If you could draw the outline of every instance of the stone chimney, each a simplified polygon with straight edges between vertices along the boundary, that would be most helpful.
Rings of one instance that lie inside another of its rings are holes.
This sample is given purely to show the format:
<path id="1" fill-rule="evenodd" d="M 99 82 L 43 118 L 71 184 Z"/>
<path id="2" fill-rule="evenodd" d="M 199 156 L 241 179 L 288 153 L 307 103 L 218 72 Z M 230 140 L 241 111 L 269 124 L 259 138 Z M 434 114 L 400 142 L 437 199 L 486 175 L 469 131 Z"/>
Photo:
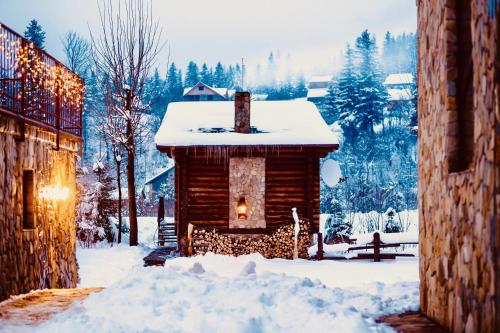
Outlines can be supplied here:
<path id="1" fill-rule="evenodd" d="M 251 133 L 250 124 L 250 92 L 235 92 L 235 124 L 234 128 L 235 132 L 240 133 Z"/>

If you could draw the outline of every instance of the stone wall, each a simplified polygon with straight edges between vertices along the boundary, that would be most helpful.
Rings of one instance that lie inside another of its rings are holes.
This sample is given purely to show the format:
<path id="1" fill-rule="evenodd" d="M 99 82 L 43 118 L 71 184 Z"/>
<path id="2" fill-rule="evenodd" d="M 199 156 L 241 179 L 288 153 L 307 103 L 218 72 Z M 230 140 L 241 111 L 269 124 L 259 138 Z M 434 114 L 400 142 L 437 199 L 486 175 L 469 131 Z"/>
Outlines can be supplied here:
<path id="1" fill-rule="evenodd" d="M 256 235 L 220 234 L 215 228 L 195 228 L 193 232 L 192 241 L 192 246 L 194 254 L 203 254 L 207 252 L 211 252 L 219 254 L 231 255 L 235 256 L 254 253 L 259 253 L 268 258 L 279 258 L 292 259 L 294 251 L 294 225 L 290 224 L 278 228 L 270 234 L 264 235 Z M 298 238 L 298 254 L 299 258 L 308 259 L 308 248 L 311 243 L 311 236 L 309 233 L 309 222 L 306 220 L 300 220 L 300 230 Z"/>
<path id="2" fill-rule="evenodd" d="M 75 248 L 75 157 L 80 145 L 77 141 L 61 137 L 60 150 L 54 150 L 56 140 L 54 134 L 27 125 L 25 141 L 15 141 L 19 134 L 19 129 L 14 120 L 0 115 L 0 301 L 12 295 L 28 292 L 33 289 L 50 288 L 64 288 L 75 287 L 77 282 L 77 266 Z M 31 229 L 23 229 L 22 186 L 23 169 L 34 170 L 34 199 L 35 227 Z M 69 188 L 71 193 L 68 199 L 55 201 L 39 197 L 38 193 L 43 186 L 52 186 L 61 185 Z"/>
<path id="3" fill-rule="evenodd" d="M 495 155 L 499 157 L 498 145 L 500 132 L 494 133 L 499 124 L 498 97 L 498 84 L 495 80 L 495 60 L 499 55 L 495 41 L 498 29 L 494 16 L 487 8 L 488 0 L 472 0 L 472 55 L 474 70 L 473 84 L 474 90 L 474 151 L 470 169 L 460 172 L 451 172 L 449 162 L 457 144 L 457 106 L 455 81 L 457 77 L 456 52 L 457 46 L 455 0 L 418 0 L 418 15 L 419 65 L 418 69 L 419 101 L 418 107 L 419 123 L 419 189 L 421 309 L 429 316 L 456 332 L 499 332 L 500 326 L 495 321 L 498 311 L 499 265 L 496 253 L 499 249 L 499 235 L 495 212 L 495 193 L 498 189 L 498 160 L 495 166 Z"/>
<path id="4" fill-rule="evenodd" d="M 229 228 L 266 228 L 265 215 L 265 158 L 229 158 L 229 205 L 230 209 L 229 216 Z M 238 202 L 241 197 L 245 198 L 247 206 L 247 219 L 244 220 L 238 219 L 237 210 Z"/>

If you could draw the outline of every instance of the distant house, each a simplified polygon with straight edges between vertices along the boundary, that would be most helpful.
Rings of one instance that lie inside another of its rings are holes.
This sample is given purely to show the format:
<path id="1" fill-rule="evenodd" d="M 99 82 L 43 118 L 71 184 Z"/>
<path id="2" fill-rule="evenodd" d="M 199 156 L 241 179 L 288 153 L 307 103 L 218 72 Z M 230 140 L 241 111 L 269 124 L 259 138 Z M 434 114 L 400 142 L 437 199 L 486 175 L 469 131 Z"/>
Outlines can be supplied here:
<path id="1" fill-rule="evenodd" d="M 202 82 L 198 82 L 197 84 L 192 87 L 188 87 L 184 89 L 183 96 L 183 101 L 225 101 L 230 99 L 231 93 L 234 94 L 234 92 L 229 91 L 228 88 L 222 88 L 212 87 Z"/>
<path id="2" fill-rule="evenodd" d="M 175 179 L 175 169 L 173 165 L 163 170 L 159 173 L 145 182 L 144 188 L 145 196 L 146 207 L 148 211 L 149 215 L 157 215 L 157 208 L 158 198 L 161 193 L 165 198 L 165 216 L 174 216 L 174 202 L 173 195 L 168 195 L 169 188 L 173 194 L 173 191 Z"/>
<path id="3" fill-rule="evenodd" d="M 413 74 L 409 73 L 397 73 L 393 74 L 389 74 L 383 83 L 387 90 L 389 97 L 388 102 L 387 109 L 390 110 L 394 109 L 395 107 L 402 106 L 412 101 L 414 97 L 413 92 L 414 87 L 414 83 Z"/>
<path id="4" fill-rule="evenodd" d="M 383 84 L 389 89 L 406 89 L 411 88 L 412 84 L 414 83 L 413 74 L 411 73 L 395 73 L 393 74 L 389 74 L 385 80 Z"/>
<path id="5" fill-rule="evenodd" d="M 308 86 L 307 101 L 319 104 L 323 101 L 328 91 L 328 87 L 332 80 L 332 75 L 327 75 L 325 76 L 313 76 L 309 81 Z"/>

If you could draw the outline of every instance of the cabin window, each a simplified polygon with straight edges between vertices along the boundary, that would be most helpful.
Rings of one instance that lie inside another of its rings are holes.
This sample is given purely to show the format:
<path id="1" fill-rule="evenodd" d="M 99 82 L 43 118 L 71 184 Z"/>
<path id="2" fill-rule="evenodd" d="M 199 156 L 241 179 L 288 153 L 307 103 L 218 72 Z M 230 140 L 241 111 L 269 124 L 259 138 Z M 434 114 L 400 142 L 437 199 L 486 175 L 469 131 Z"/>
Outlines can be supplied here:
<path id="1" fill-rule="evenodd" d="M 33 229 L 35 225 L 34 202 L 34 174 L 33 170 L 24 170 L 22 180 L 22 201 L 23 223 L 23 229 Z"/>
<path id="2" fill-rule="evenodd" d="M 451 158 L 449 162 L 451 172 L 456 172 L 463 171 L 468 169 L 472 161 L 474 153 L 474 115 L 473 106 L 474 94 L 473 85 L 474 71 L 472 49 L 473 51 L 472 38 L 471 1 L 467 0 L 456 0 L 456 33 L 457 37 L 456 60 L 457 76 L 455 84 L 456 86 L 456 96 L 457 126 L 451 126 L 452 131 L 451 136 L 455 138 L 456 146 L 451 153 Z"/>
<path id="3" fill-rule="evenodd" d="M 207 98 L 208 101 L 212 101 L 214 96 L 212 95 L 208 95 Z"/>
<path id="4" fill-rule="evenodd" d="M 204 86 L 198 86 L 198 90 L 201 91 L 205 90 L 204 89 Z"/>

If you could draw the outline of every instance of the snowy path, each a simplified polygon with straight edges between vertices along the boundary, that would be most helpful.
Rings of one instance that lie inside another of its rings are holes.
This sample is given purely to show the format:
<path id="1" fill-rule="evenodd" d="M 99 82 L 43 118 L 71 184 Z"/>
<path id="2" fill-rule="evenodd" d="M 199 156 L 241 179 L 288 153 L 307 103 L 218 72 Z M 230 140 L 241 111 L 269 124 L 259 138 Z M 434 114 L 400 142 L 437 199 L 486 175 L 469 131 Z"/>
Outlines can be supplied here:
<path id="1" fill-rule="evenodd" d="M 268 260 L 256 254 L 237 258 L 210 254 L 203 257 L 179 258 L 168 261 L 165 267 L 152 267 L 146 268 L 136 265 L 130 268 L 130 263 L 134 256 L 139 259 L 140 248 L 117 247 L 113 249 L 83 250 L 86 256 L 96 259 L 96 264 L 82 280 L 82 284 L 100 280 L 110 285 L 104 291 L 90 296 L 81 304 L 77 304 L 64 313 L 30 330 L 36 332 L 250 332 L 393 332 L 389 328 L 375 323 L 374 319 L 385 314 L 417 309 L 419 297 L 418 284 L 418 260 L 414 258 L 381 263 L 365 262 L 317 262 L 301 260 L 291 261 L 277 259 Z M 106 257 L 115 259 L 116 266 L 123 264 L 122 268 L 114 267 L 116 282 L 112 282 L 110 277 L 103 279 Z M 24 332 L 26 327 L 5 327 L 0 332 Z M 119 261 L 120 251 L 124 261 Z"/>

